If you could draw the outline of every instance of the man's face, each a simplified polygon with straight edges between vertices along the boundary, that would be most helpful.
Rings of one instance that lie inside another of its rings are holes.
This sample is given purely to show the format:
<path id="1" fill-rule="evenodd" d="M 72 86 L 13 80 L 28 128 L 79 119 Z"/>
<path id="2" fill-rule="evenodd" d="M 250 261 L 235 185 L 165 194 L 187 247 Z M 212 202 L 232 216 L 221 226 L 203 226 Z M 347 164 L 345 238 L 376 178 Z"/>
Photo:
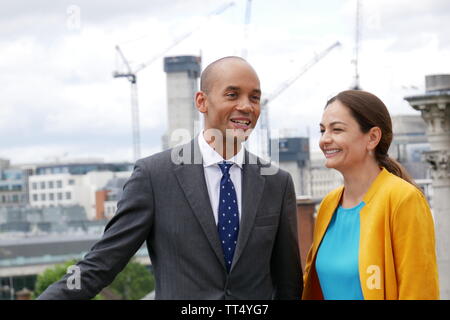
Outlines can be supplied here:
<path id="1" fill-rule="evenodd" d="M 245 140 L 253 128 L 255 127 L 260 114 L 260 101 L 261 93 L 259 80 L 254 70 L 246 62 L 238 60 L 228 60 L 220 63 L 213 68 L 207 92 L 198 92 L 196 98 L 196 104 L 199 111 L 203 113 L 205 117 L 205 130 L 212 129 L 217 129 L 226 139 L 226 141 L 232 141 L 236 138 L 240 141 Z"/>

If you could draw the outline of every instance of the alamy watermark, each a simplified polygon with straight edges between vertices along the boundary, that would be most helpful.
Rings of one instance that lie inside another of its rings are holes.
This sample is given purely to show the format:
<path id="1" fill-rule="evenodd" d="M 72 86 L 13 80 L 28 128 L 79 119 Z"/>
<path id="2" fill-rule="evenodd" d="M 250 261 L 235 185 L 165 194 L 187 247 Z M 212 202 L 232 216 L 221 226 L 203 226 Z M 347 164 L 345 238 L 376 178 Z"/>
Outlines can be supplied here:
<path id="1" fill-rule="evenodd" d="M 69 290 L 75 290 L 73 289 L 80 290 L 81 288 L 81 271 L 79 266 L 75 265 L 72 265 L 67 268 L 67 274 L 72 274 L 67 278 L 66 283 L 66 285 Z"/>
<path id="2" fill-rule="evenodd" d="M 207 129 L 203 131 L 203 135 L 206 141 L 211 142 L 211 146 L 220 154 L 224 154 L 227 159 L 234 155 L 234 151 L 235 146 L 241 144 L 242 148 L 251 134 L 262 140 L 256 142 L 255 156 L 244 157 L 244 164 L 262 164 L 260 171 L 261 175 L 273 175 L 277 173 L 279 169 L 274 163 L 279 163 L 279 135 L 277 130 L 271 130 L 270 147 L 268 141 L 262 137 L 268 137 L 267 130 L 261 130 L 249 129 L 245 131 L 232 129 L 226 129 L 225 135 L 219 129 Z M 180 128 L 172 131 L 169 137 L 169 144 L 174 147 L 171 154 L 171 159 L 174 164 L 202 164 L 202 156 L 197 147 L 192 149 L 188 142 L 193 139 L 191 131 L 187 129 Z M 197 150 L 196 154 L 191 154 Z"/>
<path id="3" fill-rule="evenodd" d="M 376 289 L 381 289 L 381 269 L 379 266 L 375 265 L 371 265 L 367 268 L 366 273 L 371 275 L 367 278 L 366 283 L 367 288 L 371 290 Z"/>

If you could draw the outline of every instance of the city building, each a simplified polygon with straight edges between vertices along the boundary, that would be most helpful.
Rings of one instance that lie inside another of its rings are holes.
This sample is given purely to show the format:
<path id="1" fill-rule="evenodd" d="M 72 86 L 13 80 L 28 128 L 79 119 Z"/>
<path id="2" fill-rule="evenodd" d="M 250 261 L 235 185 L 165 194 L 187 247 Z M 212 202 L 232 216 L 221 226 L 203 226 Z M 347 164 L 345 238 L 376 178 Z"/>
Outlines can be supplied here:
<path id="1" fill-rule="evenodd" d="M 429 168 L 426 162 L 423 161 L 423 153 L 429 151 L 430 147 L 426 133 L 426 124 L 420 115 L 396 115 L 391 117 L 392 118 L 393 138 L 389 151 L 389 155 L 404 165 L 410 174 L 415 179 L 425 179 L 430 178 Z"/>
<path id="2" fill-rule="evenodd" d="M 311 199 L 311 201 L 321 201 L 326 194 L 343 184 L 343 177 L 338 171 L 331 169 L 325 167 L 325 158 L 322 152 L 310 152 L 309 147 L 309 138 L 305 137 L 288 137 L 284 138 L 280 138 L 278 143 L 279 147 L 278 161 L 277 164 L 280 168 L 290 173 L 292 177 L 297 197 L 304 199 Z"/>
<path id="3" fill-rule="evenodd" d="M 388 154 L 402 164 L 417 184 L 421 187 L 429 201 L 432 201 L 431 174 L 431 169 L 424 159 L 424 154 L 430 150 L 430 145 L 426 133 L 426 124 L 420 115 L 396 115 L 391 117 L 393 130 L 393 139 Z"/>
<path id="4" fill-rule="evenodd" d="M 342 174 L 338 171 L 334 169 L 327 168 L 325 165 L 325 157 L 321 151 L 316 152 L 311 152 L 310 161 L 310 181 L 309 179 L 311 194 L 311 198 L 316 201 L 320 201 L 331 191 L 344 184 Z"/>
<path id="5" fill-rule="evenodd" d="M 0 207 L 11 206 L 22 206 L 28 204 L 28 179 L 29 171 L 18 168 L 11 167 L 9 160 L 4 159 L 0 159 Z"/>
<path id="6" fill-rule="evenodd" d="M 96 210 L 96 191 L 100 189 L 110 180 L 114 178 L 128 178 L 131 174 L 133 165 L 129 163 L 71 163 L 67 164 L 42 165 L 35 168 L 35 174 L 28 177 L 29 198 L 29 202 L 32 207 L 49 207 L 64 206 L 81 205 L 86 211 L 89 220 L 95 219 L 97 215 Z"/>
<path id="7" fill-rule="evenodd" d="M 167 107 L 168 125 L 166 134 L 162 137 L 163 149 L 171 148 L 176 145 L 190 141 L 198 131 L 199 127 L 199 113 L 195 106 L 194 96 L 199 87 L 198 80 L 201 70 L 201 58 L 196 56 L 174 56 L 164 58 L 164 70 L 167 75 Z"/>
<path id="8" fill-rule="evenodd" d="M 105 186 L 96 192 L 96 219 L 111 219 L 114 215 L 117 209 L 117 203 L 120 199 L 122 195 L 123 191 L 123 187 L 127 180 L 127 178 L 116 177 L 111 179 L 107 182 Z"/>
<path id="9" fill-rule="evenodd" d="M 72 206 L 62 206 L 41 208 L 25 207 L 6 207 L 0 208 L 0 238 L 4 239 L 16 235 L 20 235 L 28 237 L 33 235 L 58 234 L 77 234 L 81 233 L 96 234 L 101 234 L 106 224 L 106 220 L 102 221 L 91 221 L 87 220 L 86 212 L 84 208 L 78 205 Z"/>
<path id="10" fill-rule="evenodd" d="M 101 188 L 111 179 L 115 177 L 128 178 L 132 173 L 127 171 L 121 172 L 115 172 L 105 171 L 101 172 L 93 171 L 85 174 L 72 174 L 68 173 L 52 174 L 42 174 L 34 175 L 29 177 L 30 203 L 31 207 L 49 207 L 64 206 L 81 205 L 86 211 L 89 220 L 96 219 L 96 191 Z"/>
<path id="11" fill-rule="evenodd" d="M 303 137 L 288 137 L 284 138 L 279 138 L 278 143 L 279 148 L 278 152 L 278 161 L 277 165 L 282 169 L 290 173 L 293 181 L 297 196 L 301 196 L 310 195 L 309 176 L 309 138 Z"/>
<path id="12" fill-rule="evenodd" d="M 437 247 L 437 254 L 441 295 L 441 299 L 450 299 L 450 196 L 450 95 L 450 74 L 443 74 L 439 75 L 429 75 L 425 77 L 425 84 L 426 92 L 419 95 L 404 97 L 414 109 L 419 111 L 426 124 L 426 132 L 429 144 L 429 151 L 424 152 L 424 160 L 430 165 L 432 182 L 433 198 L 432 196 L 431 206 L 435 222 L 435 228 Z"/>
<path id="13" fill-rule="evenodd" d="M 53 174 L 60 174 L 67 173 L 73 175 L 81 175 L 86 174 L 93 171 L 100 172 L 117 172 L 132 171 L 134 164 L 126 162 L 120 163 L 88 162 L 90 161 L 79 161 L 81 162 L 60 163 L 48 164 L 44 164 L 36 165 L 34 169 L 34 175 Z"/>

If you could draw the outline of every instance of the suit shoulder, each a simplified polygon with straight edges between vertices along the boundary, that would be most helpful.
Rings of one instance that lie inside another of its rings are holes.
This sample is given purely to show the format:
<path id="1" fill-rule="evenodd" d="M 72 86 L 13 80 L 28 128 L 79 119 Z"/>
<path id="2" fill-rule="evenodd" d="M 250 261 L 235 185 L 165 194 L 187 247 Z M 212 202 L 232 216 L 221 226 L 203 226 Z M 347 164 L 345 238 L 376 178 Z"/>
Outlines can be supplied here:
<path id="1" fill-rule="evenodd" d="M 171 164 L 171 160 L 172 150 L 174 149 L 169 149 L 154 154 L 144 158 L 142 158 L 137 161 L 136 162 L 136 166 L 138 165 L 143 166 L 147 169 L 166 167 L 167 167 L 170 162 Z"/>

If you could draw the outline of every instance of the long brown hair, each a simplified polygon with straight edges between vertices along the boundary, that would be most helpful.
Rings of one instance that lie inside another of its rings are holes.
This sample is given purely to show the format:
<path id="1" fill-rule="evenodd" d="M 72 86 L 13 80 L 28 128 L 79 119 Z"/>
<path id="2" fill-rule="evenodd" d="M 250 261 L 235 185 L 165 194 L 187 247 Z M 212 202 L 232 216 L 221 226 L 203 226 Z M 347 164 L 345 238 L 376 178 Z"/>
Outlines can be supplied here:
<path id="1" fill-rule="evenodd" d="M 372 127 L 376 127 L 380 128 L 382 135 L 380 141 L 374 151 L 376 160 L 380 167 L 384 167 L 390 172 L 415 186 L 420 190 L 406 169 L 397 161 L 389 157 L 388 150 L 393 139 L 392 124 L 390 115 L 384 103 L 375 95 L 365 91 L 359 90 L 347 90 L 340 93 L 327 101 L 325 108 L 330 104 L 337 100 L 349 109 L 352 115 L 358 123 L 362 132 L 367 133 Z"/>

